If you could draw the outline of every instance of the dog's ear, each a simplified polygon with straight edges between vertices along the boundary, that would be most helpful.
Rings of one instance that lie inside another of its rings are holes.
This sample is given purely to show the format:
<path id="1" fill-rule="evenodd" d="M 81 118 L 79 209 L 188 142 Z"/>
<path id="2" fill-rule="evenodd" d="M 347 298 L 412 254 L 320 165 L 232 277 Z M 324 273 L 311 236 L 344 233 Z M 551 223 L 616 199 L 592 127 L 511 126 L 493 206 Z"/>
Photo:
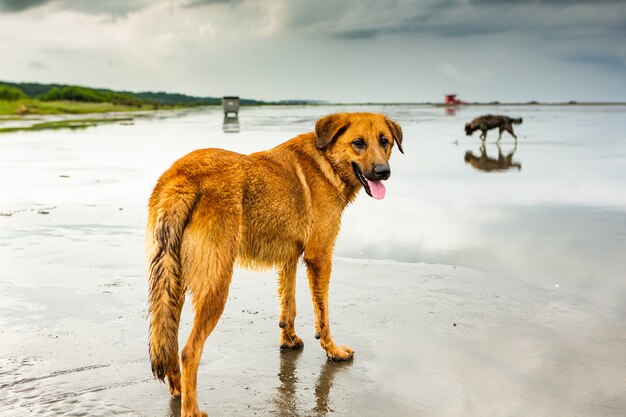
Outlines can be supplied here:
<path id="1" fill-rule="evenodd" d="M 327 146 L 334 140 L 346 131 L 350 124 L 350 123 L 345 113 L 337 113 L 335 114 L 331 114 L 320 119 L 316 122 L 315 129 L 317 140 L 316 145 L 320 150 Z"/>
<path id="2" fill-rule="evenodd" d="M 396 143 L 400 152 L 404 154 L 404 152 L 402 146 L 402 141 L 403 137 L 402 130 L 398 123 L 390 119 L 386 118 L 385 117 L 385 122 L 390 130 L 394 140 Z"/>

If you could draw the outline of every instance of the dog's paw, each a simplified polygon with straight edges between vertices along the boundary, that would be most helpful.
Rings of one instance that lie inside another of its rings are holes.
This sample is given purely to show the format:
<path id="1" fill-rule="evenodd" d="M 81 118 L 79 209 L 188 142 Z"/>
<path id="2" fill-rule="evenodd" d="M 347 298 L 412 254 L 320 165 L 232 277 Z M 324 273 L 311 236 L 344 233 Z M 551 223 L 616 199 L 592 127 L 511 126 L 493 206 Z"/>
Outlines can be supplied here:
<path id="1" fill-rule="evenodd" d="M 281 334 L 280 341 L 280 348 L 283 349 L 302 349 L 304 345 L 302 339 L 295 335 L 291 336 Z"/>
<path id="2" fill-rule="evenodd" d="M 347 361 L 352 360 L 354 355 L 354 351 L 349 348 L 350 347 L 343 345 L 345 346 L 333 346 L 327 349 L 326 348 L 326 352 L 327 356 L 330 361 Z"/>
<path id="3" fill-rule="evenodd" d="M 180 399 L 181 397 L 181 393 L 180 388 L 172 387 L 169 388 L 169 389 L 171 397 L 174 399 Z"/>
<path id="4" fill-rule="evenodd" d="M 176 399 L 180 399 L 181 397 L 181 390 L 180 379 L 175 380 L 169 379 L 168 378 L 169 391 L 172 398 Z"/>

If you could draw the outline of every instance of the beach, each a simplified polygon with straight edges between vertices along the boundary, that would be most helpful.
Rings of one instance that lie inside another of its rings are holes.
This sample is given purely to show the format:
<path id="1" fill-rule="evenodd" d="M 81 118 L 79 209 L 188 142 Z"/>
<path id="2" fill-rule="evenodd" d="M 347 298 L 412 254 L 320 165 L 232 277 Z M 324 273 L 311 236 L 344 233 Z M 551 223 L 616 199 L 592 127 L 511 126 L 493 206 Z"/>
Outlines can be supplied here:
<path id="1" fill-rule="evenodd" d="M 211 416 L 623 416 L 626 409 L 626 189 L 626 106 L 470 106 L 457 109 L 405 105 L 371 106 L 275 106 L 242 108 L 237 126 L 225 125 L 220 108 L 155 112 L 128 123 L 110 123 L 85 129 L 6 133 L 0 140 L 0 416 L 180 416 L 180 402 L 169 398 L 167 387 L 152 378 L 147 350 L 147 265 L 143 247 L 148 198 L 160 174 L 180 157 L 197 148 L 218 147 L 244 153 L 270 148 L 300 133 L 312 131 L 316 118 L 337 111 L 382 111 L 402 124 L 404 155 L 394 151 L 385 200 L 377 201 L 362 193 L 345 211 L 336 249 L 330 288 L 330 318 L 334 339 L 356 351 L 353 362 L 329 363 L 314 334 L 314 320 L 304 265 L 298 268 L 296 331 L 306 344 L 302 352 L 280 352 L 276 272 L 236 270 L 223 317 L 206 343 L 198 375 L 198 395 L 201 408 Z M 517 143 L 506 132 L 497 146 L 497 131 L 491 131 L 483 150 L 477 135 L 466 137 L 462 125 L 484 113 L 507 114 L 525 120 L 515 127 Z M 193 315 L 188 302 L 183 315 L 179 342 L 184 345 Z M 501 169 L 484 171 L 481 159 Z M 469 152 L 479 163 L 467 163 Z"/>

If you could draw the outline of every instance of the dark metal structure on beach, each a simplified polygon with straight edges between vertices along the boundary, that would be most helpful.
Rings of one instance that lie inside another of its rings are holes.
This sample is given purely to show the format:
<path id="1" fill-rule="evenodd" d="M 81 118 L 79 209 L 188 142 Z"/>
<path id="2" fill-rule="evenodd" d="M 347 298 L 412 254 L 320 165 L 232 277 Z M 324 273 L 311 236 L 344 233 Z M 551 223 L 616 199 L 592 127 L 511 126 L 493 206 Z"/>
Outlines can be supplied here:
<path id="1" fill-rule="evenodd" d="M 237 118 L 240 106 L 240 100 L 238 96 L 224 96 L 222 99 L 223 110 L 226 118 Z"/>

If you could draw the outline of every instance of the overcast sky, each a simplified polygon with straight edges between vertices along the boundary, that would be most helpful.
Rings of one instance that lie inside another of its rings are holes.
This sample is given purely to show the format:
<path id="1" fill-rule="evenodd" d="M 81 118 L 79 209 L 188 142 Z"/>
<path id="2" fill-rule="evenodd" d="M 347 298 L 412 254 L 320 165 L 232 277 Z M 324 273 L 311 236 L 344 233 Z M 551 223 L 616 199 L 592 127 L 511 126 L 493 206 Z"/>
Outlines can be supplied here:
<path id="1" fill-rule="evenodd" d="M 626 101 L 626 0 L 577 1 L 573 0 L 249 0 L 0 0 L 0 80 L 68 83 L 135 91 L 163 91 L 212 96 L 233 95 L 269 100 L 288 99 L 311 99 L 338 102 L 409 102 L 442 100 L 444 93 L 456 93 L 468 101 L 588 100 L 597 101 Z"/>

